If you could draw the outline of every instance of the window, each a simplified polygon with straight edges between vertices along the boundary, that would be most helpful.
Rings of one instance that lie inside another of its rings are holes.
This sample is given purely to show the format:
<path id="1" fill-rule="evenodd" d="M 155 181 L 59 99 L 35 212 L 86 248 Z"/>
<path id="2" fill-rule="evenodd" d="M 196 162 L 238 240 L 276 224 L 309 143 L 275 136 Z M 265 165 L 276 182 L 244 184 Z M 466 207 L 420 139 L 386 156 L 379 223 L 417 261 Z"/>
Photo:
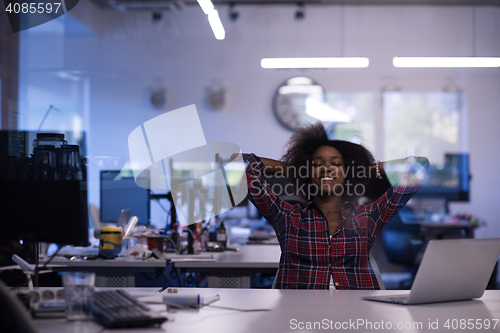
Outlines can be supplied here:
<path id="1" fill-rule="evenodd" d="M 364 146 L 368 149 L 373 152 L 375 147 L 376 129 L 376 105 L 375 94 L 368 92 L 327 92 L 326 98 L 328 105 L 336 111 L 341 113 L 347 116 L 345 122 L 329 123 L 324 123 L 330 139 L 343 140 L 360 144 Z"/>
<path id="2" fill-rule="evenodd" d="M 466 141 L 466 120 L 461 109 L 461 95 L 457 92 L 384 92 L 382 97 L 383 103 L 383 158 L 387 160 L 396 159 L 412 155 L 427 156 L 433 165 L 442 166 L 445 161 L 445 154 L 467 152 Z"/>

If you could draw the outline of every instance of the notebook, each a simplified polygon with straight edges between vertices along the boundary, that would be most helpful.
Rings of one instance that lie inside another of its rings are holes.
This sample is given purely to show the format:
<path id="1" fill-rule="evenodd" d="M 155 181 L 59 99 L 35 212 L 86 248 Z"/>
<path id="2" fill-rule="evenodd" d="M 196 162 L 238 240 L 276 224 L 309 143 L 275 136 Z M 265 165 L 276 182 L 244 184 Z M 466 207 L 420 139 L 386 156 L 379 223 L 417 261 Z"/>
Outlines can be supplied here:
<path id="1" fill-rule="evenodd" d="M 490 239 L 466 239 L 432 240 L 428 244 L 409 294 L 362 297 L 367 300 L 409 305 L 416 304 L 465 300 L 482 297 L 500 254 L 500 237 Z"/>

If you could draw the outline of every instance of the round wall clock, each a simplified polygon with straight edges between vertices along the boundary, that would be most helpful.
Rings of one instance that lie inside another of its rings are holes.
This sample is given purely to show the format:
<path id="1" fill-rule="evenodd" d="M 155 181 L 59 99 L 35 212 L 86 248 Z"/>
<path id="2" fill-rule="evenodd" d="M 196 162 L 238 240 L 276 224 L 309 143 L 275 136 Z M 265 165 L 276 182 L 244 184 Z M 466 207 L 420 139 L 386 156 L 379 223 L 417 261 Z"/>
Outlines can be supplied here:
<path id="1" fill-rule="evenodd" d="M 311 111 L 315 105 L 320 104 L 325 102 L 325 93 L 324 88 L 312 79 L 304 76 L 289 78 L 277 89 L 273 99 L 273 110 L 280 123 L 285 127 L 294 131 L 302 127 L 307 123 L 314 123 L 318 122 L 318 118 L 313 117 Z"/>

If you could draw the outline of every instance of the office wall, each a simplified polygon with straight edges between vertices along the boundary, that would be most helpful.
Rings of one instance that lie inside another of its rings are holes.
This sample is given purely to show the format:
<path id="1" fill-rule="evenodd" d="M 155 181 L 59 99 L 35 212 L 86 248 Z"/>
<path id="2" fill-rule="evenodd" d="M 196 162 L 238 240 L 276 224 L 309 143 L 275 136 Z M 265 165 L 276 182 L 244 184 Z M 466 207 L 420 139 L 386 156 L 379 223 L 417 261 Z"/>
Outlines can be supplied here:
<path id="1" fill-rule="evenodd" d="M 478 230 L 478 236 L 500 236 L 500 226 L 496 212 L 496 191 L 500 185 L 496 173 L 500 158 L 496 151 L 500 137 L 497 128 L 500 122 L 500 69 L 397 69 L 392 66 L 392 56 L 500 56 L 500 7 L 405 7 L 382 6 L 331 7 L 307 6 L 305 20 L 294 20 L 295 6 L 240 6 L 238 21 L 228 21 L 226 6 L 219 9 L 226 32 L 226 40 L 218 41 L 214 38 L 205 15 L 198 7 L 185 7 L 180 11 L 165 12 L 161 21 L 152 22 L 150 13 L 122 13 L 109 10 L 103 12 L 89 3 L 74 9 L 75 16 L 66 15 L 53 31 L 25 33 L 21 39 L 21 102 L 27 102 L 24 111 L 27 126 L 32 127 L 39 123 L 49 103 L 64 105 L 73 120 L 72 126 L 81 126 L 87 132 L 88 154 L 92 156 L 116 156 L 121 166 L 128 159 L 127 140 L 129 133 L 137 126 L 161 113 L 148 105 L 148 94 L 153 87 L 164 86 L 167 90 L 166 111 L 196 103 L 207 141 L 229 141 L 239 144 L 243 151 L 256 153 L 262 156 L 277 158 L 291 133 L 279 124 L 272 112 L 271 101 L 276 88 L 288 78 L 298 75 L 311 76 L 329 91 L 368 91 L 377 94 L 377 109 L 381 109 L 380 94 L 383 89 L 398 87 L 405 91 L 433 91 L 445 88 L 462 90 L 466 96 L 468 115 L 468 144 L 471 156 L 472 187 L 470 204 L 451 204 L 452 212 L 471 212 L 488 221 L 488 227 Z M 335 56 L 369 56 L 371 65 L 365 69 L 298 70 L 266 70 L 259 67 L 262 57 Z M 207 87 L 214 84 L 227 89 L 227 106 L 219 111 L 209 110 L 204 102 Z M 90 202 L 98 203 L 97 161 L 89 167 L 94 181 L 90 183 Z M 61 127 L 59 115 L 51 115 L 47 120 L 46 129 Z M 94 11 L 99 12 L 100 22 L 90 14 Z M 345 27 L 340 25 L 342 14 Z"/>

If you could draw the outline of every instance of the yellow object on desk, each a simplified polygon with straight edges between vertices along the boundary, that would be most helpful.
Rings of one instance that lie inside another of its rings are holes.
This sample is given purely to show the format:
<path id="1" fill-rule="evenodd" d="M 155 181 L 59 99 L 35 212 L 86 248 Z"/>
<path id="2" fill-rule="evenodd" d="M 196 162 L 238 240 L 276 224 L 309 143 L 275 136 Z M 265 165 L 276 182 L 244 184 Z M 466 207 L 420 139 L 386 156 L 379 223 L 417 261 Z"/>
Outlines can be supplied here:
<path id="1" fill-rule="evenodd" d="M 103 228 L 100 234 L 99 254 L 107 258 L 114 258 L 117 254 L 121 252 L 122 240 L 122 233 L 119 227 L 113 226 L 107 226 Z"/>

